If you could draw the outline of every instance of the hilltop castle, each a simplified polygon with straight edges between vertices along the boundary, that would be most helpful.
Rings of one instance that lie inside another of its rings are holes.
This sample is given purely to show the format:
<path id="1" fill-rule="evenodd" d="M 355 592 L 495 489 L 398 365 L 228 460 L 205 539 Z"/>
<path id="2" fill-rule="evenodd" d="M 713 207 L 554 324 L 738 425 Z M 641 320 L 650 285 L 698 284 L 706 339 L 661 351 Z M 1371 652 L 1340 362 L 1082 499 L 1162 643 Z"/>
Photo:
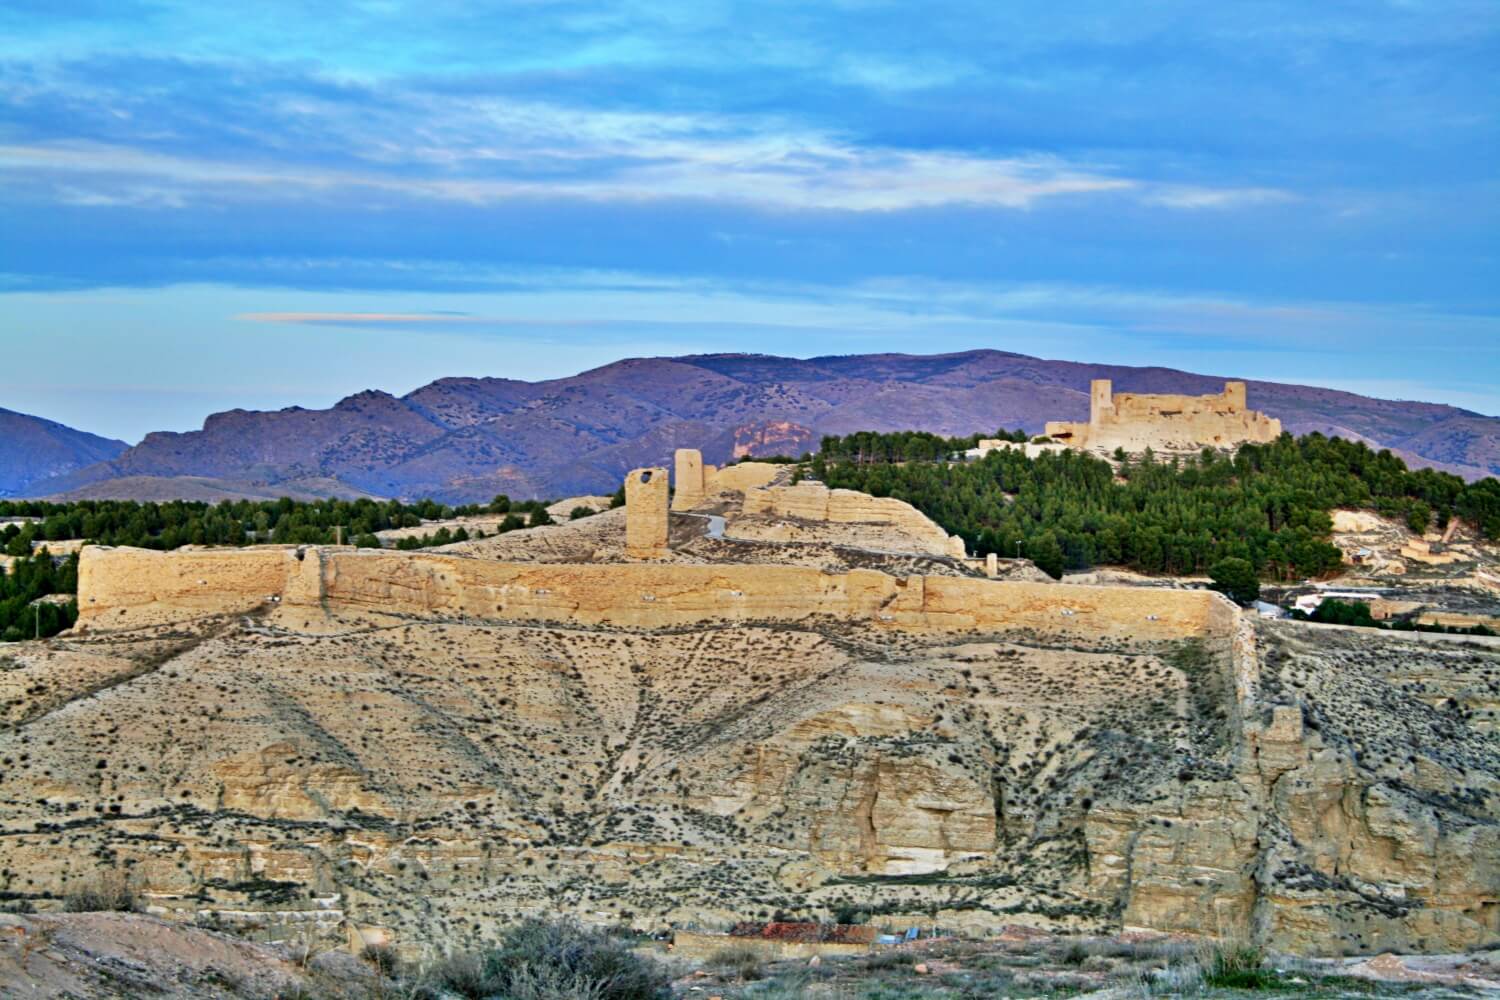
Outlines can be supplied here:
<path id="1" fill-rule="evenodd" d="M 1272 442 L 1282 433 L 1280 420 L 1247 408 L 1246 383 L 1238 381 L 1227 382 L 1220 394 L 1196 396 L 1129 393 L 1113 394 L 1111 380 L 1091 381 L 1091 411 L 1088 423 L 1055 421 L 1046 423 L 1045 435 L 1076 449 L 1141 451 L 1148 447 L 1157 450 L 1176 450 L 1233 446 L 1244 442 Z"/>

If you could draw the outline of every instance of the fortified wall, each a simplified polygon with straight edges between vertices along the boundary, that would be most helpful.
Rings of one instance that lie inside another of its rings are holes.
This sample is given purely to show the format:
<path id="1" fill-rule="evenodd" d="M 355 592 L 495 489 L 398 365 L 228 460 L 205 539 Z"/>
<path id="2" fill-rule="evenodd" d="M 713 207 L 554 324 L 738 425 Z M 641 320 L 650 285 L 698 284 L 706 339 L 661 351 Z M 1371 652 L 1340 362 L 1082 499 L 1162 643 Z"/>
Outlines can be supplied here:
<path id="1" fill-rule="evenodd" d="M 871 524 L 883 526 L 915 543 L 918 550 L 927 554 L 963 558 L 965 554 L 962 538 L 949 535 L 938 525 L 906 502 L 892 498 L 880 498 L 856 491 L 844 489 L 830 489 L 820 483 L 806 482 L 791 486 L 772 486 L 746 491 L 743 507 L 744 515 L 762 514 L 833 524 Z"/>
<path id="2" fill-rule="evenodd" d="M 671 505 L 672 511 L 687 511 L 699 506 L 710 496 L 722 492 L 743 492 L 768 485 L 783 467 L 770 463 L 746 461 L 721 469 L 703 463 L 701 452 L 696 449 L 677 449 L 674 454 L 674 492 Z"/>
<path id="3" fill-rule="evenodd" d="M 669 498 L 669 484 L 666 470 L 661 468 L 644 468 L 631 471 L 625 478 L 624 485 L 627 518 L 626 529 L 626 553 L 633 558 L 650 558 L 664 554 L 668 546 L 669 530 L 668 508 Z"/>
<path id="4" fill-rule="evenodd" d="M 1222 596 L 1206 591 L 1029 583 L 940 576 L 895 577 L 869 569 L 836 574 L 797 566 L 501 563 L 458 556 L 328 548 L 271 548 L 174 552 L 91 546 L 82 552 L 79 586 L 79 628 L 112 628 L 247 611 L 270 604 L 317 613 L 342 610 L 381 613 L 663 628 L 707 621 L 793 621 L 819 615 L 864 622 L 874 627 L 923 632 L 1028 629 L 1045 633 L 1140 639 L 1166 639 L 1211 635 L 1230 639 L 1237 612 Z"/>
<path id="5" fill-rule="evenodd" d="M 1092 381 L 1090 419 L 1087 423 L 1054 421 L 1046 423 L 1045 434 L 1076 449 L 1142 451 L 1149 447 L 1155 450 L 1195 450 L 1202 447 L 1228 447 L 1246 442 L 1273 442 L 1281 433 L 1280 420 L 1247 408 L 1247 391 L 1245 382 L 1228 382 L 1220 394 L 1197 396 L 1127 393 L 1113 394 L 1111 380 Z"/>

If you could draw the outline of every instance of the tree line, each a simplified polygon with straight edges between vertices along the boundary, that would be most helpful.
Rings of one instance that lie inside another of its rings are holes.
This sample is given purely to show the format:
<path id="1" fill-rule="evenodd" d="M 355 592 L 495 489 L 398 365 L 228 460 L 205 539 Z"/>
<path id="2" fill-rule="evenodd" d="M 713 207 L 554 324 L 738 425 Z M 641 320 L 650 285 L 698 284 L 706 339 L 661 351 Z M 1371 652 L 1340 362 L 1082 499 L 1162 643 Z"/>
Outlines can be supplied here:
<path id="1" fill-rule="evenodd" d="M 828 485 L 903 499 L 964 540 L 972 552 L 1027 557 L 1052 576 L 1097 565 L 1122 565 L 1148 574 L 1197 575 L 1228 559 L 1244 559 L 1261 579 L 1286 580 L 1326 575 L 1340 567 L 1341 553 L 1330 541 L 1334 507 L 1366 508 L 1403 520 L 1417 532 L 1461 516 L 1490 538 L 1500 537 L 1500 481 L 1490 478 L 1474 483 L 1431 470 L 1412 470 L 1388 451 L 1318 434 L 1242 446 L 1232 458 L 1206 448 L 1200 455 L 1162 460 L 1148 451 L 1137 459 L 1117 452 L 1115 464 L 1081 452 L 1065 451 L 1028 458 L 1018 450 L 998 450 L 975 462 L 946 461 L 966 440 L 903 432 L 826 437 L 809 470 Z"/>
<path id="2" fill-rule="evenodd" d="M 14 559 L 7 572 L 0 574 L 0 641 L 13 642 L 38 636 L 48 637 L 72 626 L 77 617 L 76 601 L 60 604 L 46 602 L 33 604 L 47 595 L 76 593 L 78 561 L 76 553 L 61 561 L 55 560 L 45 552 Z"/>
<path id="3" fill-rule="evenodd" d="M 0 546 L 9 556 L 29 555 L 36 542 L 87 539 L 99 544 L 170 550 L 189 544 L 239 546 L 258 543 L 299 544 L 334 544 L 341 529 L 344 542 L 376 545 L 375 533 L 386 529 L 420 526 L 424 521 L 485 514 L 510 514 L 523 521 L 545 515 L 546 500 L 515 501 L 501 494 L 487 504 L 450 506 L 427 500 L 410 503 L 366 499 L 298 501 L 286 498 L 274 501 L 225 501 L 215 504 L 187 501 L 153 502 L 86 500 L 61 503 L 19 500 L 0 501 L 0 518 L 36 518 L 28 523 L 10 523 L 0 529 Z"/>
<path id="4" fill-rule="evenodd" d="M 1020 444 L 1032 440 L 1025 431 L 1000 429 L 990 434 L 977 433 L 962 437 L 946 437 L 923 431 L 875 432 L 858 432 L 843 436 L 825 436 L 821 441 L 818 455 L 826 462 L 850 462 L 861 465 L 926 461 L 943 461 L 977 447 L 981 439 L 997 439 Z M 769 461 L 757 456 L 753 461 Z"/>
<path id="5" fill-rule="evenodd" d="M 346 543 L 373 548 L 382 545 L 374 532 L 401 527 L 416 527 L 425 521 L 486 514 L 504 514 L 496 532 L 552 523 L 545 500 L 514 501 L 499 494 L 489 504 L 450 506 L 427 500 L 407 504 L 396 501 L 297 500 L 198 502 L 77 501 L 61 503 L 20 500 L 0 501 L 0 519 L 14 519 L 0 527 L 0 550 L 13 559 L 8 573 L 0 573 L 0 642 L 51 636 L 71 626 L 77 618 L 76 602 L 35 604 L 38 598 L 54 594 L 76 594 L 78 555 L 60 561 L 43 552 L 46 543 L 84 538 L 99 544 L 170 550 L 186 545 L 333 544 L 341 534 Z M 433 533 L 398 540 L 397 549 L 416 549 L 466 540 L 472 536 L 463 528 L 442 527 Z"/>

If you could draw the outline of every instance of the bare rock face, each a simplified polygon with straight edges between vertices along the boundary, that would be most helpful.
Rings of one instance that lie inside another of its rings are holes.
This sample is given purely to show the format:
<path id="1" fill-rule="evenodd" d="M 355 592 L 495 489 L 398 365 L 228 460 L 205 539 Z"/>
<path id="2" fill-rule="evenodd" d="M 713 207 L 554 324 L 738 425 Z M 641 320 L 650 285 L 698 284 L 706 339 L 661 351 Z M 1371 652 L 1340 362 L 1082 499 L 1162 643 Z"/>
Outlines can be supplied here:
<path id="1" fill-rule="evenodd" d="M 1347 633 L 1316 636 L 1285 625 L 1264 630 L 1266 694 L 1298 703 L 1274 709 L 1270 725 L 1252 737 L 1259 747 L 1268 806 L 1275 820 L 1261 872 L 1265 934 L 1302 949 L 1336 946 L 1364 951 L 1393 936 L 1417 950 L 1456 950 L 1493 937 L 1500 908 L 1500 830 L 1495 807 L 1500 798 L 1500 753 L 1488 729 L 1482 679 L 1495 676 L 1494 647 L 1460 643 L 1371 642 Z M 1445 699 L 1436 707 L 1415 696 L 1434 674 L 1474 694 L 1471 704 Z"/>
<path id="2" fill-rule="evenodd" d="M 1253 623 L 1207 591 L 1032 583 L 755 563 L 509 563 L 457 555 L 281 549 L 166 554 L 88 548 L 82 569 L 83 628 L 47 642 L 12 645 L 0 671 L 0 892 L 48 910 L 106 870 L 129 880 L 154 914 L 356 939 L 387 933 L 403 945 L 467 946 L 518 914 L 547 911 L 648 928 L 770 917 L 777 909 L 820 918 L 852 905 L 892 924 L 931 922 L 983 932 L 1016 923 L 1091 930 L 1135 928 L 1248 937 L 1294 952 L 1449 951 L 1492 942 L 1500 931 L 1500 758 L 1492 730 L 1500 652 L 1493 641 L 1323 630 L 1293 623 Z M 607 524 L 625 535 L 624 511 L 538 531 L 553 552 Z"/>

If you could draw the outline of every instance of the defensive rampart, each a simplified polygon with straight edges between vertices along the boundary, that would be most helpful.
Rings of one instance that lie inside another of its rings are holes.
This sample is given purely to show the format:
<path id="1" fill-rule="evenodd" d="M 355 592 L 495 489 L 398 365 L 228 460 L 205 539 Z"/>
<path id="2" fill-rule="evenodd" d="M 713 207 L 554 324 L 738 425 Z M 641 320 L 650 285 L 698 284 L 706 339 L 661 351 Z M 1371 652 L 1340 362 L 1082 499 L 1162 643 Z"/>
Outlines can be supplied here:
<path id="1" fill-rule="evenodd" d="M 1199 396 L 1129 393 L 1114 394 L 1110 380 L 1092 381 L 1090 420 L 1086 423 L 1054 421 L 1046 423 L 1045 434 L 1075 448 L 1105 450 L 1122 448 L 1126 451 L 1192 449 L 1203 446 L 1226 447 L 1245 442 L 1271 442 L 1281 434 L 1280 421 L 1247 408 L 1247 390 L 1244 382 L 1227 382 L 1222 393 Z"/>
<path id="2" fill-rule="evenodd" d="M 785 467 L 770 463 L 747 461 L 720 469 L 715 469 L 711 466 L 707 466 L 705 490 L 709 493 L 728 492 L 742 492 L 769 485 Z"/>
<path id="3" fill-rule="evenodd" d="M 828 488 L 820 483 L 805 482 L 792 486 L 776 486 L 746 490 L 743 508 L 744 515 L 762 514 L 836 524 L 873 524 L 885 526 L 901 534 L 927 554 L 964 557 L 963 541 L 956 536 L 950 536 L 938 525 L 908 503 L 897 499 L 874 497 L 858 491 Z"/>
<path id="4" fill-rule="evenodd" d="M 310 610 L 359 609 L 385 613 L 656 627 L 715 621 L 795 620 L 820 615 L 870 622 L 873 626 L 917 631 L 1033 629 L 1039 632 L 1148 639 L 1228 633 L 1236 613 L 1221 596 L 1205 591 L 1063 585 L 947 577 L 894 577 L 871 569 L 834 574 L 796 566 L 502 563 L 450 555 L 325 548 L 261 548 L 171 553 L 93 546 L 84 550 L 80 571 L 80 624 L 84 627 L 111 627 L 247 610 L 270 602 Z"/>

